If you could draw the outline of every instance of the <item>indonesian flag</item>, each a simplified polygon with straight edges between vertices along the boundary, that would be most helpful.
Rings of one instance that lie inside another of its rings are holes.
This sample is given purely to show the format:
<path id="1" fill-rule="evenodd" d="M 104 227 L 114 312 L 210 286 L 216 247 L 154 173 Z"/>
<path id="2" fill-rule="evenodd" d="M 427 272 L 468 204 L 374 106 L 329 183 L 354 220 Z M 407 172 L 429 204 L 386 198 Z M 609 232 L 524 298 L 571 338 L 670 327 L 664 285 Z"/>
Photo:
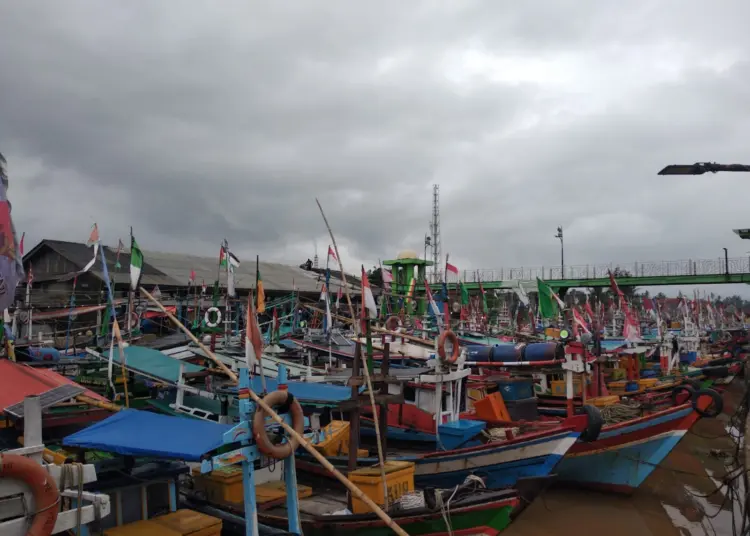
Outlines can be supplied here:
<path id="1" fill-rule="evenodd" d="M 366 310 L 369 311 L 369 318 L 377 318 L 377 307 L 364 267 L 362 265 L 362 278 L 361 282 L 362 294 L 362 318 L 366 318 Z"/>
<path id="2" fill-rule="evenodd" d="M 90 247 L 100 242 L 99 236 L 98 227 L 96 223 L 94 223 L 91 231 L 90 236 L 87 242 L 87 246 Z"/>
<path id="3" fill-rule="evenodd" d="M 89 247 L 93 246 L 94 250 L 94 254 L 93 257 L 82 270 L 82 272 L 88 272 L 92 268 L 96 261 L 98 253 L 99 243 L 99 237 L 98 228 L 95 222 L 91 231 L 90 236 L 87 242 L 87 246 Z"/>
<path id="4" fill-rule="evenodd" d="M 590 330 L 589 330 L 583 317 L 576 307 L 572 309 L 573 313 L 573 317 L 574 323 L 582 328 L 586 333 L 591 334 Z"/>
<path id="5" fill-rule="evenodd" d="M 623 293 L 618 286 L 614 276 L 610 270 L 609 274 L 611 289 L 616 293 L 619 298 L 619 304 L 622 309 L 624 301 L 624 297 L 625 298 Z"/>
<path id="6" fill-rule="evenodd" d="M 327 287 L 325 283 L 323 283 L 322 286 L 321 293 L 319 299 L 319 301 L 327 301 L 328 299 L 328 294 Z"/>
<path id="7" fill-rule="evenodd" d="M 195 270 L 191 270 L 189 280 L 190 284 L 195 284 L 196 277 L 196 273 Z"/>
<path id="8" fill-rule="evenodd" d="M 33 273 L 32 266 L 30 263 L 29 266 L 27 277 L 27 283 L 30 287 L 33 281 Z"/>
<path id="9" fill-rule="evenodd" d="M 393 280 L 392 272 L 386 269 L 381 269 L 382 275 L 382 281 L 386 284 L 390 284 Z"/>
<path id="10" fill-rule="evenodd" d="M 459 275 L 459 271 L 457 267 L 447 262 L 446 263 L 446 272 L 449 272 L 453 273 L 458 276 Z"/>
<path id="11" fill-rule="evenodd" d="M 589 321 L 593 323 L 595 315 L 590 305 L 588 295 L 587 295 L 584 307 L 586 314 L 588 317 Z"/>
<path id="12" fill-rule="evenodd" d="M 339 261 L 338 260 L 332 247 L 329 244 L 328 252 L 328 256 L 329 258 L 333 258 L 335 261 Z"/>

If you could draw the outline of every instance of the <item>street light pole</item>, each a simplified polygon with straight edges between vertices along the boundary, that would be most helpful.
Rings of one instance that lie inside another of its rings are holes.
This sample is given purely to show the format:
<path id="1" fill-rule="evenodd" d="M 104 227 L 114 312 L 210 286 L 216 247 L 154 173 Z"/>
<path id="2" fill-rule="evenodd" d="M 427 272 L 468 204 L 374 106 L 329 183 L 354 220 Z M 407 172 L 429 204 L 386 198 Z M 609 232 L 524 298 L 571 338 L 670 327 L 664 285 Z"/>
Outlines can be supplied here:
<path id="1" fill-rule="evenodd" d="M 728 249 L 725 247 L 721 249 L 725 250 L 724 251 L 725 263 L 725 275 L 729 275 L 728 253 Z"/>
<path id="2" fill-rule="evenodd" d="M 563 230 L 562 226 L 557 226 L 557 233 L 554 237 L 559 239 L 561 244 L 561 279 L 564 279 L 565 275 L 564 268 L 564 249 L 563 234 Z"/>

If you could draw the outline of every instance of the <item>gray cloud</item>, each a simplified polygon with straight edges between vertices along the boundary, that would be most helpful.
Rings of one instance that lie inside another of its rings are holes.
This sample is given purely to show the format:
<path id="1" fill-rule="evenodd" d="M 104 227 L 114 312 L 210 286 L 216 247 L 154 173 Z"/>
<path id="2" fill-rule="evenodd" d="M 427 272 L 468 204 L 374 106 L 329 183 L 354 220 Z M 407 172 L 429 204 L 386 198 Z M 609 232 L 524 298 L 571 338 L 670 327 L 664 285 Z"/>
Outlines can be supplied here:
<path id="1" fill-rule="evenodd" d="M 562 2 L 516 5 L 492 1 L 271 3 L 267 2 L 186 2 L 183 7 L 149 2 L 29 1 L 5 5 L 0 61 L 0 146 L 9 163 L 16 226 L 34 238 L 84 239 L 93 220 L 113 243 L 133 225 L 144 248 L 212 254 L 225 236 L 239 254 L 299 262 L 311 255 L 314 239 L 323 254 L 328 240 L 313 198 L 318 195 L 349 258 L 371 264 L 407 247 L 420 251 L 430 215 L 431 183 L 441 183 L 443 246 L 462 268 L 557 264 L 556 225 L 566 227 L 566 255 L 572 264 L 719 256 L 724 245 L 741 257 L 749 249 L 731 234 L 731 228 L 746 226 L 743 189 L 748 177 L 725 175 L 679 179 L 658 178 L 655 173 L 665 164 L 701 160 L 743 162 L 750 123 L 745 91 L 750 79 L 750 40 L 744 28 L 750 8 L 739 1 L 712 7 L 709 25 L 703 2 Z"/>

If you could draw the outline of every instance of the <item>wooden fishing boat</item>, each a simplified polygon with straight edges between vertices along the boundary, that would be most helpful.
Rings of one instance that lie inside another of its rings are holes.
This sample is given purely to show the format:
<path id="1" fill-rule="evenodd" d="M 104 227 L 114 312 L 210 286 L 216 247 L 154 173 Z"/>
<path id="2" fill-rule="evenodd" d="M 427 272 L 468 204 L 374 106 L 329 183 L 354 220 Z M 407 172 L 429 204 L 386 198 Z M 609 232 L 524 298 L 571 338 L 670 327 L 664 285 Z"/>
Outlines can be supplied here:
<path id="1" fill-rule="evenodd" d="M 510 524 L 514 511 L 520 506 L 520 500 L 516 492 L 509 490 L 492 491 L 485 489 L 474 489 L 467 493 L 451 497 L 452 489 L 442 491 L 447 499 L 442 506 L 424 504 L 415 508 L 407 509 L 397 507 L 390 510 L 389 514 L 399 526 L 412 536 L 452 534 L 457 535 L 480 535 L 493 536 L 503 531 Z M 324 496 L 305 497 L 299 501 L 300 519 L 305 536 L 386 536 L 394 533 L 373 513 L 361 514 L 335 513 L 347 509 L 346 495 L 327 492 Z M 267 525 L 282 528 L 288 526 L 285 508 L 278 507 L 258 512 L 258 520 Z"/>
<path id="2" fill-rule="evenodd" d="M 702 397 L 696 401 L 697 407 L 690 403 L 680 405 L 639 418 L 603 427 L 598 439 L 592 442 L 576 442 L 556 468 L 559 478 L 563 481 L 626 494 L 634 492 L 675 447 L 690 428 L 701 416 L 699 411 L 706 409 L 711 401 Z"/>

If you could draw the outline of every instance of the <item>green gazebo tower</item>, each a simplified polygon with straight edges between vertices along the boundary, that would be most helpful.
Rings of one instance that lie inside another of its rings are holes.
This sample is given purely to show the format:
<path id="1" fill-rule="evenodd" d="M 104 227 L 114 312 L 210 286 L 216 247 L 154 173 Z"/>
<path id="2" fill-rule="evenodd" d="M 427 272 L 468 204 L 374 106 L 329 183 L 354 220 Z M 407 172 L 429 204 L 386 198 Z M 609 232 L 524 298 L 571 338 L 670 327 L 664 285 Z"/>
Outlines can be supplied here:
<path id="1" fill-rule="evenodd" d="M 398 254 L 396 260 L 387 260 L 383 261 L 384 265 L 391 267 L 393 277 L 392 290 L 394 294 L 399 297 L 405 296 L 408 292 L 412 278 L 416 279 L 414 295 L 414 302 L 417 305 L 416 314 L 421 315 L 426 312 L 426 302 L 424 288 L 424 282 L 426 278 L 426 267 L 433 265 L 433 262 L 424 259 L 420 259 L 415 251 L 411 250 L 404 250 Z"/>

